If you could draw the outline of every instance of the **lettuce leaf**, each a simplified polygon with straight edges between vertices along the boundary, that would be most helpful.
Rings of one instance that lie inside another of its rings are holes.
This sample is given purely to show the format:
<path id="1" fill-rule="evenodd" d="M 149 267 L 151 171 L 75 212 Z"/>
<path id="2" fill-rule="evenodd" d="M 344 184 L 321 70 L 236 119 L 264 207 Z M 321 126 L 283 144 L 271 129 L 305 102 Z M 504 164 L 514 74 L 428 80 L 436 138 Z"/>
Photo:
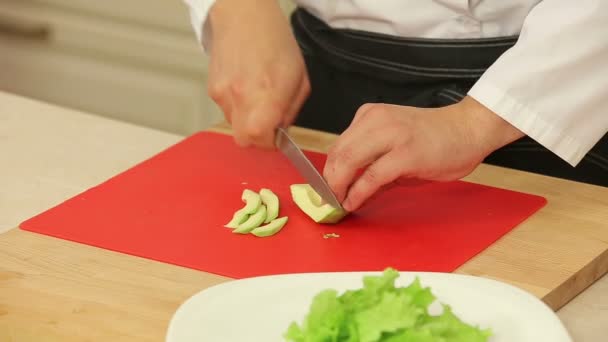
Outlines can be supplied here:
<path id="1" fill-rule="evenodd" d="M 399 276 L 398 271 L 388 267 L 381 276 L 367 276 L 363 278 L 363 288 L 355 290 L 349 290 L 340 295 L 334 290 L 324 290 L 315 296 L 308 313 L 301 326 L 296 322 L 291 323 L 284 335 L 286 341 L 299 342 L 486 342 L 491 335 L 490 329 L 484 330 L 461 321 L 452 311 L 450 306 L 443 304 L 443 313 L 433 316 L 428 313 L 428 307 L 437 300 L 429 288 L 423 288 L 418 277 L 407 287 L 397 288 L 394 283 Z"/>

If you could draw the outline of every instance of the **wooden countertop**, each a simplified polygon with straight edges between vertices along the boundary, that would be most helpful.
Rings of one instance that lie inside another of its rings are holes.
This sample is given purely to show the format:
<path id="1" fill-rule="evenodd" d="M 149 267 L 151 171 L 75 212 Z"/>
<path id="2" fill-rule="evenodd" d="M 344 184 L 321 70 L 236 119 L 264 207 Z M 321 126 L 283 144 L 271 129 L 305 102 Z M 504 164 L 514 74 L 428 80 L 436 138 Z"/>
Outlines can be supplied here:
<path id="1" fill-rule="evenodd" d="M 178 136 L 102 118 L 42 103 L 0 92 L 0 233 L 0 264 L 0 341 L 163 341 L 168 322 L 176 308 L 191 295 L 207 287 L 230 279 L 201 272 L 13 229 L 22 221 L 57 204 L 153 155 L 183 138 Z M 482 164 L 467 180 L 546 196 L 550 202 L 545 208 L 457 271 L 506 281 L 528 290 L 555 308 L 576 341 L 603 341 L 608 333 L 605 319 L 608 315 L 608 275 L 593 283 L 608 271 L 608 189 L 490 166 Z M 292 133 L 300 144 L 310 149 L 324 151 L 336 136 L 297 128 Z M 227 131 L 226 126 L 218 126 L 217 131 Z M 540 272 L 540 276 L 530 277 L 531 272 Z"/>

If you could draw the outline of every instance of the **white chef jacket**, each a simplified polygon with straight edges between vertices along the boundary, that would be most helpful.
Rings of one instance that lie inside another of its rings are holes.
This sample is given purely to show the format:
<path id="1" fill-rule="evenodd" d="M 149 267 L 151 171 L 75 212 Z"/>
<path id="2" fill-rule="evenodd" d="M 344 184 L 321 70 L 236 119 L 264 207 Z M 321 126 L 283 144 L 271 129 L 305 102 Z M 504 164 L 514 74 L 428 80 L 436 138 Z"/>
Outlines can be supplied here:
<path id="1" fill-rule="evenodd" d="M 511 124 L 575 167 L 580 161 L 608 130 L 608 0 L 349 0 L 295 0 L 294 2 L 332 27 L 354 29 L 406 37 L 431 38 L 481 38 L 520 35 L 518 42 L 498 59 L 471 88 L 468 94 Z M 194 32 L 201 43 L 206 46 L 209 36 L 206 20 L 208 12 L 215 0 L 184 0 L 189 6 Z"/>

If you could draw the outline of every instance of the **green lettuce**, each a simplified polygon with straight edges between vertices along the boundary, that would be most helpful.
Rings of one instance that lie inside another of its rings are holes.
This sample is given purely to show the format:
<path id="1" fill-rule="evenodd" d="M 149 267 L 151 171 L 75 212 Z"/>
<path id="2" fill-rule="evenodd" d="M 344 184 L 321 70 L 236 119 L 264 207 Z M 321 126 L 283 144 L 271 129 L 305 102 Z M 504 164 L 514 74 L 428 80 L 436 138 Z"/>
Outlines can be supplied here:
<path id="1" fill-rule="evenodd" d="M 492 333 L 488 328 L 484 330 L 461 321 L 453 312 L 449 305 L 442 304 L 443 312 L 439 315 L 429 315 L 428 308 L 436 299 L 428 287 L 424 288 L 417 277 L 409 286 L 398 288 L 394 284 L 399 275 L 397 271 L 388 267 L 381 276 L 367 276 L 363 278 L 363 289 L 349 290 L 340 295 L 334 290 L 324 290 L 314 297 L 308 313 L 301 326 L 296 322 L 291 323 L 284 335 L 285 341 L 300 342 L 487 342 Z"/>

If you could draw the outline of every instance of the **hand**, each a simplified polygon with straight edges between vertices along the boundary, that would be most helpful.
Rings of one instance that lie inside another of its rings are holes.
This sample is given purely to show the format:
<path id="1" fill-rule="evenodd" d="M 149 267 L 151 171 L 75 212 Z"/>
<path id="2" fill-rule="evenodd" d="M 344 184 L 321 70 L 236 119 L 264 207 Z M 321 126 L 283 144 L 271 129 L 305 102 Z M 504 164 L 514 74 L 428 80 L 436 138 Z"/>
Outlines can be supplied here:
<path id="1" fill-rule="evenodd" d="M 358 111 L 350 126 L 338 139 L 329 151 L 323 174 L 347 211 L 354 211 L 376 192 L 395 183 L 413 181 L 448 181 L 460 179 L 473 171 L 490 152 L 525 135 L 472 98 L 466 97 L 460 103 L 442 108 L 427 109 L 383 104 L 364 104 Z M 357 174 L 360 169 L 365 169 L 358 178 Z"/>
<path id="2" fill-rule="evenodd" d="M 274 148 L 275 129 L 280 126 L 285 127 L 293 122 L 302 104 L 310 93 L 310 86 L 304 61 L 296 41 L 291 32 L 287 19 L 281 10 L 276 0 L 245 1 L 241 0 L 218 0 L 211 9 L 209 17 L 211 37 L 208 93 L 223 111 L 227 121 L 231 123 L 237 143 L 243 146 L 253 145 L 260 147 Z"/>

